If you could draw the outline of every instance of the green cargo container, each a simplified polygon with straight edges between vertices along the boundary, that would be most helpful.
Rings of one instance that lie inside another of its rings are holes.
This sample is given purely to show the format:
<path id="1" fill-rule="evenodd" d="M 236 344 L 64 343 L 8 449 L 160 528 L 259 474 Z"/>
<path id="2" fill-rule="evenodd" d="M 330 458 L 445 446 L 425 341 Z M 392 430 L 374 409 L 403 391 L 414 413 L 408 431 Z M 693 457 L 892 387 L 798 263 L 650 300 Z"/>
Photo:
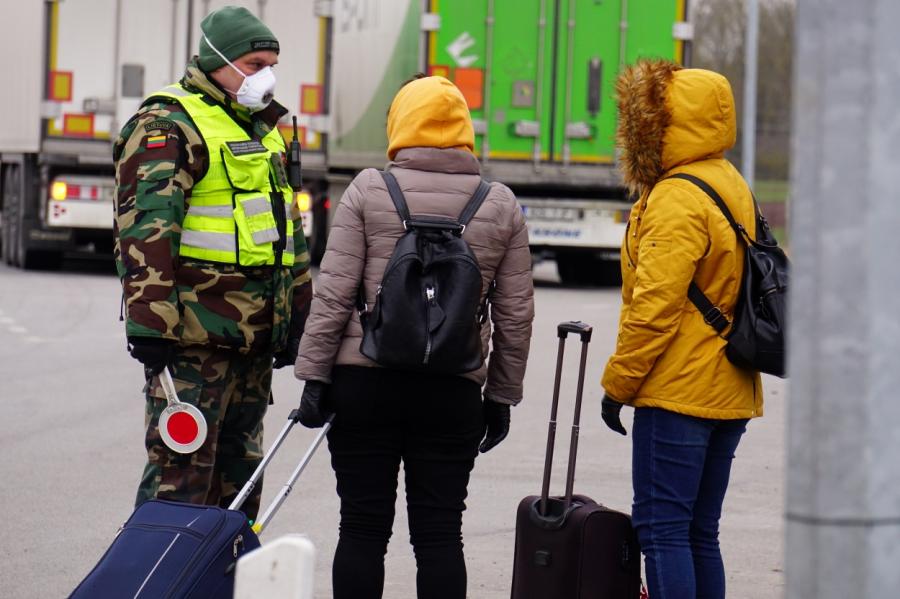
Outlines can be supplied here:
<path id="1" fill-rule="evenodd" d="M 385 163 L 385 114 L 400 85 L 418 70 L 447 77 L 461 89 L 469 103 L 476 131 L 476 153 L 482 160 L 484 177 L 507 184 L 516 194 L 528 221 L 530 242 L 535 253 L 556 258 L 563 281 L 578 283 L 616 280 L 620 247 L 630 207 L 614 164 L 616 113 L 613 85 L 622 66 L 642 57 L 661 57 L 681 62 L 685 44 L 677 37 L 689 37 L 690 27 L 678 25 L 685 20 L 686 0 L 344 0 L 334 3 L 329 35 L 328 196 L 338 198 L 356 171 Z"/>
<path id="2" fill-rule="evenodd" d="M 440 27 L 428 35 L 428 65 L 433 73 L 443 74 L 457 83 L 466 94 L 479 130 L 477 153 L 485 160 L 521 160 L 541 162 L 593 164 L 613 162 L 615 125 L 614 82 L 620 67 L 641 57 L 661 57 L 681 61 L 681 43 L 673 38 L 673 24 L 683 19 L 684 1 L 678 0 L 430 0 L 430 12 L 440 15 Z"/>

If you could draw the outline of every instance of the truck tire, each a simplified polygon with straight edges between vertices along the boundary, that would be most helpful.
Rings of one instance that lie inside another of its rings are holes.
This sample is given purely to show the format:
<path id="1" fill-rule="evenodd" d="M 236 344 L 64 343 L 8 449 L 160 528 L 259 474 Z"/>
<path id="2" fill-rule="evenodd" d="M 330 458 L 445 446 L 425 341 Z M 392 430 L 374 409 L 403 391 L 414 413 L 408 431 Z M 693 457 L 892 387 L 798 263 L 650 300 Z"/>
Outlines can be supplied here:
<path id="1" fill-rule="evenodd" d="M 3 206 L 2 235 L 0 235 L 0 241 L 2 248 L 3 261 L 10 266 L 17 267 L 19 263 L 18 253 L 19 249 L 19 238 L 18 227 L 20 220 L 18 215 L 20 187 L 19 181 L 21 168 L 17 165 L 8 165 L 5 170 L 3 180 L 3 191 L 4 201 Z"/>
<path id="2" fill-rule="evenodd" d="M 621 285 L 621 275 L 619 262 L 603 258 L 587 253 L 560 253 L 556 258 L 558 273 L 563 284 L 568 286 L 587 287 L 613 287 Z"/>
<path id="3" fill-rule="evenodd" d="M 51 270 L 58 269 L 62 262 L 62 253 L 55 251 L 44 251 L 29 249 L 26 242 L 28 225 L 25 219 L 25 203 L 27 199 L 27 183 L 23 176 L 23 166 L 16 164 L 12 164 L 7 167 L 3 182 L 4 203 L 2 245 L 4 260 L 8 265 L 25 269 L 44 269 Z"/>
<path id="4" fill-rule="evenodd" d="M 325 206 L 325 199 L 320 198 L 315 201 L 313 205 L 312 215 L 313 231 L 311 243 L 309 248 L 310 256 L 310 260 L 313 265 L 319 265 L 324 255 L 326 244 L 328 229 L 328 212 Z"/>

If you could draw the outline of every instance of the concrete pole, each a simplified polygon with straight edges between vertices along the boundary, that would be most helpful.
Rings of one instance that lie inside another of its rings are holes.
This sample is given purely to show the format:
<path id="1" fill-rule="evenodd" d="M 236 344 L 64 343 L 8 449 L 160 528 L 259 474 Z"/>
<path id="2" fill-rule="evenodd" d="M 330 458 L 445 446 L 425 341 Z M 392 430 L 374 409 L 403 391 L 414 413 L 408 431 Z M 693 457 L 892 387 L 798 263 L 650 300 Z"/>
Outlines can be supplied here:
<path id="1" fill-rule="evenodd" d="M 900 181 L 897 174 L 900 151 L 900 38 L 896 34 L 900 5 L 896 0 L 797 0 L 791 237 L 793 260 L 787 498 L 786 597 L 793 599 L 843 599 L 897 595 L 900 584 L 900 235 Z"/>
<path id="2" fill-rule="evenodd" d="M 743 98 L 742 153 L 742 165 L 741 170 L 744 178 L 751 187 L 754 185 L 755 173 L 756 128 L 757 114 L 757 80 L 759 17 L 759 0 L 745 0 L 746 20 L 745 49 L 745 64 Z"/>

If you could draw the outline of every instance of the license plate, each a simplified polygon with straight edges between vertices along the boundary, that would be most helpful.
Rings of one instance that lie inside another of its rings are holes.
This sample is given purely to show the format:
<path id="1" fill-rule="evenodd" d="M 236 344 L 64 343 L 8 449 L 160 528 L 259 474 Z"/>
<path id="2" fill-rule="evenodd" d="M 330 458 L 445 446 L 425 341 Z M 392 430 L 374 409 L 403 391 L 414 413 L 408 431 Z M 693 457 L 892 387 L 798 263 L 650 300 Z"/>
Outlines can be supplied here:
<path id="1" fill-rule="evenodd" d="M 523 210 L 526 217 L 531 220 L 556 221 L 573 222 L 583 220 L 584 216 L 583 210 L 575 208 L 544 206 L 524 206 Z"/>
<path id="2" fill-rule="evenodd" d="M 311 211 L 304 211 L 300 213 L 302 220 L 302 226 L 305 237 L 309 238 L 312 234 L 313 230 L 312 221 L 313 217 Z"/>

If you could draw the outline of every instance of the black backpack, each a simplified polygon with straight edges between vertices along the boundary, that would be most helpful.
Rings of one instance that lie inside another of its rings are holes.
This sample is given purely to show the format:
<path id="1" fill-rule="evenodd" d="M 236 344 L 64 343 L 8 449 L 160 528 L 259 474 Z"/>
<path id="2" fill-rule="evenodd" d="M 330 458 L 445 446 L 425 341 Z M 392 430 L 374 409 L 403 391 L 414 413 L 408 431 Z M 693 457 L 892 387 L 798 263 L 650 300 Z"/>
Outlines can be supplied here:
<path id="1" fill-rule="evenodd" d="M 782 377 L 786 377 L 785 350 L 785 338 L 787 330 L 787 290 L 790 265 L 788 259 L 773 236 L 754 198 L 754 206 L 757 220 L 756 239 L 752 239 L 742 225 L 737 223 L 719 194 L 703 180 L 691 175 L 681 173 L 670 176 L 692 182 L 704 191 L 719 207 L 745 248 L 745 263 L 739 295 L 732 324 L 692 281 L 687 295 L 703 316 L 705 321 L 720 334 L 731 324 L 731 329 L 726 336 L 726 357 L 736 366 Z"/>
<path id="2" fill-rule="evenodd" d="M 430 217 L 411 217 L 403 194 L 394 176 L 388 172 L 381 172 L 406 232 L 396 244 L 377 289 L 374 307 L 370 314 L 360 287 L 359 311 L 364 333 L 360 348 L 362 354 L 384 367 L 443 374 L 459 374 L 478 369 L 483 363 L 481 328 L 487 317 L 487 297 L 481 302 L 482 276 L 478 261 L 468 244 L 462 237 L 468 224 L 490 191 L 490 185 L 483 180 L 457 219 Z"/>

